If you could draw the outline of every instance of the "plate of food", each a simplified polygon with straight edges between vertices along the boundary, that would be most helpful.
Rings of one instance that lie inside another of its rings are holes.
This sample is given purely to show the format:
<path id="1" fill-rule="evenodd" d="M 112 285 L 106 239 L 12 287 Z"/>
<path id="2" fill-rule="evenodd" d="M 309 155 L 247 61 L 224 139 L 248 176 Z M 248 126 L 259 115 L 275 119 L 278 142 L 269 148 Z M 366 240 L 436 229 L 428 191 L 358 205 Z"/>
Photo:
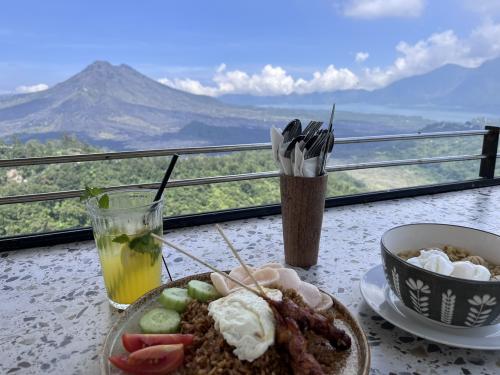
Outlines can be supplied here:
<path id="1" fill-rule="evenodd" d="M 209 267 L 216 272 L 193 275 L 166 284 L 147 293 L 123 312 L 106 337 L 100 364 L 102 374 L 273 374 L 368 374 L 370 367 L 370 351 L 365 334 L 353 315 L 334 297 L 311 284 L 302 281 L 294 270 L 272 263 L 257 267 L 249 267 L 243 264 L 229 272 L 222 272 L 186 252 L 185 254 Z"/>

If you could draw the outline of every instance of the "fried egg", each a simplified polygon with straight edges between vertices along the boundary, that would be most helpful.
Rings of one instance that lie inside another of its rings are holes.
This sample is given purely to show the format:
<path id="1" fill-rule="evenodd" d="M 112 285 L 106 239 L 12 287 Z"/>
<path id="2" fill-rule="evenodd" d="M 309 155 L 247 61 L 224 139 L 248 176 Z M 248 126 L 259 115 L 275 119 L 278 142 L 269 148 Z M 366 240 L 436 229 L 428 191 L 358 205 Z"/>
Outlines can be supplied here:
<path id="1" fill-rule="evenodd" d="M 267 302 L 262 298 L 251 292 L 244 289 L 240 289 L 229 294 L 210 303 L 208 307 L 209 314 L 213 319 L 215 323 L 215 327 L 222 335 L 227 343 L 236 348 L 232 352 L 241 360 L 246 360 L 252 362 L 266 352 L 268 348 L 274 344 L 275 332 L 275 321 L 273 313 Z M 269 298 L 281 300 L 283 296 L 279 290 L 266 289 L 266 294 Z"/>

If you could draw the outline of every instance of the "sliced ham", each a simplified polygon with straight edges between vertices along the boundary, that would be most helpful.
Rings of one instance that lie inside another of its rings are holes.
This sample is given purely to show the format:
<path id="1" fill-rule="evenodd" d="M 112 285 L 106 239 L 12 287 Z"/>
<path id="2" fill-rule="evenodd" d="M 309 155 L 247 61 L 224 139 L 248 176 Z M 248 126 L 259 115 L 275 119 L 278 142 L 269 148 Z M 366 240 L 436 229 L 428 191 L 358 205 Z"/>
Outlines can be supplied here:
<path id="1" fill-rule="evenodd" d="M 331 297 L 325 293 L 320 292 L 321 294 L 321 301 L 315 308 L 315 310 L 320 312 L 323 311 L 330 309 L 333 305 L 333 301 Z"/>
<path id="2" fill-rule="evenodd" d="M 313 285 L 306 282 L 301 282 L 301 283 L 297 291 L 299 295 L 303 298 L 304 302 L 310 307 L 314 309 L 319 305 L 322 300 L 321 293 L 317 287 Z"/>
<path id="3" fill-rule="evenodd" d="M 218 292 L 223 296 L 225 296 L 229 294 L 230 290 L 228 286 L 226 281 L 227 279 L 219 274 L 217 273 L 211 273 L 210 277 L 213 285 Z"/>
<path id="4" fill-rule="evenodd" d="M 280 274 L 276 269 L 270 268 L 261 268 L 252 273 L 254 277 L 261 286 L 267 286 L 275 284 L 279 284 Z M 242 281 L 246 285 L 254 285 L 253 280 L 248 276 Z"/>
<path id="5" fill-rule="evenodd" d="M 279 284 L 282 288 L 287 289 L 291 289 L 298 290 L 302 282 L 299 276 L 295 270 L 287 268 L 281 268 L 277 269 L 277 270 L 279 274 Z"/>
<path id="6" fill-rule="evenodd" d="M 328 309 L 333 305 L 333 301 L 327 294 L 320 292 L 316 286 L 302 281 L 296 271 L 290 268 L 286 268 L 278 263 L 269 263 L 259 268 L 248 267 L 255 278 L 262 287 L 277 285 L 284 289 L 293 289 L 299 294 L 308 306 L 318 311 L 323 311 Z M 233 282 L 216 273 L 212 273 L 211 278 L 213 285 L 221 295 L 225 296 L 230 293 L 241 288 Z M 256 288 L 253 281 L 242 266 L 233 269 L 228 275 L 240 281 L 244 284 L 252 288 Z"/>
<path id="7" fill-rule="evenodd" d="M 234 268 L 228 275 L 238 280 L 243 282 L 244 279 L 247 278 L 247 273 L 245 269 L 241 266 Z M 227 280 L 227 284 L 230 290 L 238 286 L 236 284 L 230 280 Z M 255 269 L 251 267 L 248 267 L 252 273 L 256 270 Z"/>
<path id="8" fill-rule="evenodd" d="M 280 269 L 285 267 L 282 264 L 278 263 L 267 263 L 260 267 L 261 268 L 269 268 Z"/>

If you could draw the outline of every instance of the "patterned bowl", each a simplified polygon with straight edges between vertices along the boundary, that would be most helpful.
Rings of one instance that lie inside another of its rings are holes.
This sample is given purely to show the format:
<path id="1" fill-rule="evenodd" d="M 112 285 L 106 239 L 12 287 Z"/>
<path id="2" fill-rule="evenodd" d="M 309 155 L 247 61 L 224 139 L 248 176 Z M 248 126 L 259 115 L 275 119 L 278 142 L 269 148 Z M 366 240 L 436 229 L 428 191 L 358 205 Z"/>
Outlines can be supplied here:
<path id="1" fill-rule="evenodd" d="M 477 327 L 500 323 L 500 281 L 475 281 L 446 276 L 417 267 L 398 257 L 399 253 L 405 251 L 441 247 L 447 245 L 466 250 L 473 255 L 479 255 L 492 264 L 500 265 L 500 236 L 480 230 L 455 225 L 422 223 L 399 226 L 391 229 L 384 233 L 381 240 L 381 250 L 384 270 L 386 278 L 392 290 L 406 306 L 422 316 L 446 325 L 465 327 Z"/>

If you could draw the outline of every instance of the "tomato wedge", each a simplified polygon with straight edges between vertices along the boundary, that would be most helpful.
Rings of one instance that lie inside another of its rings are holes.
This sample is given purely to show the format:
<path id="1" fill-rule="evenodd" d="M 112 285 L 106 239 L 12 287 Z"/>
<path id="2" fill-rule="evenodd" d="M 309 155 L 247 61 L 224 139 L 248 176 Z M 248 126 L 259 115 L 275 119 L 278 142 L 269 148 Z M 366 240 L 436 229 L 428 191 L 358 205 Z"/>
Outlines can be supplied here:
<path id="1" fill-rule="evenodd" d="M 109 357 L 109 361 L 118 368 L 128 373 L 139 375 L 160 375 L 167 374 L 182 366 L 184 359 L 184 351 L 183 344 L 175 344 L 171 345 L 158 345 L 138 350 L 128 355 L 127 354 Z"/>
<path id="2" fill-rule="evenodd" d="M 194 336 L 189 334 L 140 334 L 126 333 L 122 335 L 122 343 L 124 348 L 130 353 L 148 347 L 158 345 L 181 344 L 187 346 L 192 344 Z"/>

